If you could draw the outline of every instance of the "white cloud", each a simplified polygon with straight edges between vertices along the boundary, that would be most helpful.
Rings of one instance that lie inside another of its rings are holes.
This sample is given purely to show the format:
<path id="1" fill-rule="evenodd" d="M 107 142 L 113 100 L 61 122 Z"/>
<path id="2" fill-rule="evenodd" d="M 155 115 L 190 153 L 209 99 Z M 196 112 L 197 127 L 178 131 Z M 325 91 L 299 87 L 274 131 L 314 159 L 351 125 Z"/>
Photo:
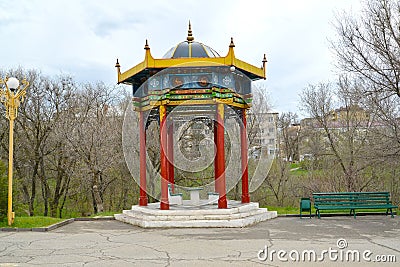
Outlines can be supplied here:
<path id="1" fill-rule="evenodd" d="M 234 36 L 236 56 L 256 66 L 261 66 L 262 54 L 267 53 L 268 62 L 268 79 L 263 83 L 268 89 L 277 109 L 294 111 L 298 108 L 294 104 L 297 100 L 299 91 L 309 83 L 331 79 L 332 58 L 328 49 L 327 36 L 332 36 L 333 30 L 331 24 L 334 9 L 358 7 L 356 0 L 334 0 L 324 1 L 316 0 L 246 1 L 230 0 L 218 1 L 164 1 L 160 0 L 154 1 L 85 1 L 73 0 L 67 1 L 23 0 L 20 1 L 0 1 L 0 28 L 1 34 L 2 68 L 10 68 L 20 66 L 40 69 L 49 74 L 70 73 L 82 81 L 93 81 L 102 80 L 108 83 L 116 82 L 115 61 L 118 56 L 123 69 L 129 68 L 144 59 L 144 41 L 148 38 L 153 56 L 160 57 L 171 47 L 186 38 L 188 20 L 192 20 L 192 26 L 195 39 L 212 47 L 222 55 L 227 54 L 230 38 Z"/>

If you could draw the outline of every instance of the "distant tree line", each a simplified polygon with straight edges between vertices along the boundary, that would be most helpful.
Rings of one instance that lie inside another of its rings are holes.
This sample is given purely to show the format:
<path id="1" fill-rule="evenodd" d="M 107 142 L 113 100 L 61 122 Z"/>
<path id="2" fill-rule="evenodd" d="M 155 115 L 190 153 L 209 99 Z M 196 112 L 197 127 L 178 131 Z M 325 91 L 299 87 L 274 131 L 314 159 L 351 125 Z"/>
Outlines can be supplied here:
<path id="1" fill-rule="evenodd" d="M 278 123 L 281 149 L 274 165 L 266 180 L 264 187 L 257 193 L 262 196 L 261 192 L 270 192 L 272 203 L 279 205 L 295 204 L 299 197 L 309 195 L 313 192 L 320 191 L 390 191 L 395 202 L 399 203 L 400 199 L 400 25 L 400 2 L 393 0 L 364 0 L 360 13 L 356 14 L 348 11 L 339 12 L 333 24 L 337 33 L 336 38 L 331 40 L 331 48 L 336 57 L 337 77 L 336 81 L 325 81 L 307 86 L 301 93 L 299 105 L 303 114 L 308 117 L 300 124 L 295 113 L 281 113 Z M 288 160 L 299 161 L 303 151 L 307 151 L 310 158 L 300 162 L 301 169 L 308 171 L 304 173 L 290 169 L 291 164 Z"/>
<path id="2" fill-rule="evenodd" d="M 280 133 L 277 140 L 285 148 L 279 150 L 271 169 L 261 187 L 252 194 L 252 200 L 271 205 L 297 205 L 298 198 L 319 191 L 390 191 L 395 203 L 399 203 L 400 195 L 400 2 L 393 0 L 364 0 L 360 14 L 344 11 L 338 14 L 334 24 L 338 36 L 331 41 L 331 48 L 335 55 L 338 74 L 336 81 L 325 81 L 307 86 L 301 94 L 299 105 L 304 115 L 310 118 L 309 124 L 301 125 L 296 113 L 281 113 L 277 122 Z M 80 84 L 66 74 L 53 77 L 43 75 L 37 70 L 14 69 L 0 72 L 1 77 L 14 76 L 20 79 L 26 77 L 30 84 L 25 102 L 20 106 L 18 118 L 15 123 L 14 183 L 14 203 L 16 212 L 32 215 L 38 214 L 48 216 L 73 216 L 110 210 L 121 210 L 137 203 L 138 189 L 124 162 L 121 137 L 124 112 L 132 97 L 120 87 L 106 85 L 100 82 Z M 0 214 L 4 211 L 4 200 L 6 180 L 6 164 L 8 157 L 8 123 L 1 105 L 0 128 L 0 187 Z M 159 168 L 158 124 L 149 126 L 148 154 L 154 165 Z M 251 113 L 255 114 L 265 112 L 270 108 L 267 97 L 256 90 Z M 255 141 L 257 122 L 250 119 L 248 123 L 249 144 Z M 299 161 L 301 151 L 309 150 L 310 158 L 299 163 L 300 170 L 294 170 L 291 161 Z M 232 198 L 239 197 L 239 185 L 228 195 Z M 150 191 L 153 185 L 149 180 Z"/>
<path id="3" fill-rule="evenodd" d="M 136 201 L 136 188 L 123 158 L 121 135 L 124 111 L 130 98 L 122 88 L 117 86 L 108 86 L 101 82 L 80 84 L 68 75 L 61 75 L 53 77 L 46 76 L 35 70 L 14 69 L 0 72 L 1 77 L 10 76 L 27 79 L 30 83 L 25 101 L 21 104 L 15 124 L 14 141 L 14 204 L 16 212 L 34 215 L 61 217 L 65 211 L 72 215 L 85 215 L 110 210 L 122 210 Z M 2 106 L 0 138 L 1 160 L 6 163 L 8 159 L 8 121 L 4 115 L 4 107 Z"/>

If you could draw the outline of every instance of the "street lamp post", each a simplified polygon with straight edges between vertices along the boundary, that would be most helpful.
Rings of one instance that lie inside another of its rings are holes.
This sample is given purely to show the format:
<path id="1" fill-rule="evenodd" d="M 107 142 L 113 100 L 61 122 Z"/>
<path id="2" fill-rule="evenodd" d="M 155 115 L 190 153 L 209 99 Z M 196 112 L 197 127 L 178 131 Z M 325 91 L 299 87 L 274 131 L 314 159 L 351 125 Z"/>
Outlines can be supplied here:
<path id="1" fill-rule="evenodd" d="M 23 102 L 26 94 L 26 89 L 29 85 L 29 82 L 24 79 L 20 84 L 19 80 L 13 77 L 7 78 L 7 76 L 4 80 L 0 78 L 0 101 L 4 104 L 6 111 L 6 116 L 9 121 L 9 154 L 8 177 L 8 212 L 7 210 L 8 225 L 12 225 L 14 220 L 15 214 L 12 210 L 12 189 L 13 167 L 13 141 L 14 121 L 16 118 L 19 105 Z M 4 86 L 3 88 L 2 83 Z"/>

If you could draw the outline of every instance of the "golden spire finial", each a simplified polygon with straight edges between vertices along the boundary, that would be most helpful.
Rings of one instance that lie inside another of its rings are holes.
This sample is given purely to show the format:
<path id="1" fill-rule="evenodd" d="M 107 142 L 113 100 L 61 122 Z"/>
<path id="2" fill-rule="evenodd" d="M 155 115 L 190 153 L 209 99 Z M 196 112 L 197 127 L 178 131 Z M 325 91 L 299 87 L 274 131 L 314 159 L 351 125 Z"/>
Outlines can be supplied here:
<path id="1" fill-rule="evenodd" d="M 188 42 L 192 42 L 194 39 L 194 37 L 192 35 L 191 24 L 189 19 L 189 24 L 188 33 L 187 40 Z"/>
<path id="2" fill-rule="evenodd" d="M 233 37 L 231 37 L 231 41 L 229 47 L 235 47 L 233 40 Z"/>
<path id="3" fill-rule="evenodd" d="M 146 39 L 145 45 L 144 49 L 146 50 L 150 49 L 150 48 L 148 44 L 148 40 Z"/>
<path id="4" fill-rule="evenodd" d="M 267 62 L 266 55 L 265 53 L 264 56 L 264 57 L 262 62 L 265 63 Z"/>
<path id="5" fill-rule="evenodd" d="M 265 53 L 262 61 L 263 65 L 262 63 L 262 68 L 264 72 L 264 81 L 266 78 L 266 64 L 267 62 L 266 55 Z"/>

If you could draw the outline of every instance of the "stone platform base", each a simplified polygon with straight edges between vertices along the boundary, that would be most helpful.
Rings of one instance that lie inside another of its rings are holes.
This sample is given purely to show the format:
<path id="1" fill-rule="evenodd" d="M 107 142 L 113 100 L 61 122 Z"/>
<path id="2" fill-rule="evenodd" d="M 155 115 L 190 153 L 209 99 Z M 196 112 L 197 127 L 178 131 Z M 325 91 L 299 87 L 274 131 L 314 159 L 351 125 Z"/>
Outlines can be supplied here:
<path id="1" fill-rule="evenodd" d="M 218 209 L 217 205 L 204 205 L 191 207 L 185 206 L 170 206 L 170 210 L 159 210 L 160 203 L 152 203 L 145 207 L 141 206 L 132 206 L 132 210 L 124 210 L 122 214 L 118 214 L 114 215 L 116 220 L 146 228 L 189 228 L 222 227 L 231 228 L 248 226 L 263 221 L 277 217 L 277 211 L 269 211 L 265 208 L 259 208 L 259 203 L 253 203 L 243 204 L 238 201 L 228 201 L 228 209 Z"/>

